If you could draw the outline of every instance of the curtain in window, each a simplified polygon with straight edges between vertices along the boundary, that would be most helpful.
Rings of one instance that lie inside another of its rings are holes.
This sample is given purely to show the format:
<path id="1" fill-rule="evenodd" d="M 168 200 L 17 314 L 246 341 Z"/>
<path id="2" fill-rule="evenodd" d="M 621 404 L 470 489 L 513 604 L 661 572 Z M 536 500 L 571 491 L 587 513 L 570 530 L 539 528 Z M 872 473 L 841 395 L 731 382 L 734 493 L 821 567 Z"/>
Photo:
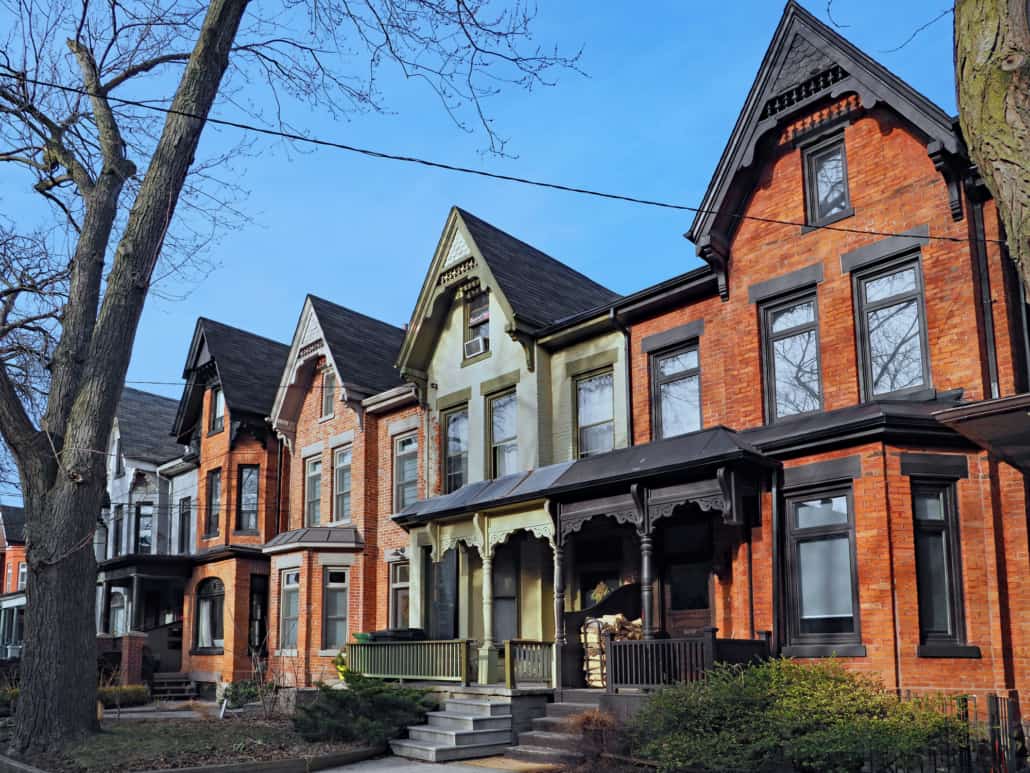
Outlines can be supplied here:
<path id="1" fill-rule="evenodd" d="M 209 598 L 201 598 L 198 604 L 197 633 L 197 648 L 210 648 L 214 646 L 214 642 L 212 634 L 212 614 L 213 600 Z"/>

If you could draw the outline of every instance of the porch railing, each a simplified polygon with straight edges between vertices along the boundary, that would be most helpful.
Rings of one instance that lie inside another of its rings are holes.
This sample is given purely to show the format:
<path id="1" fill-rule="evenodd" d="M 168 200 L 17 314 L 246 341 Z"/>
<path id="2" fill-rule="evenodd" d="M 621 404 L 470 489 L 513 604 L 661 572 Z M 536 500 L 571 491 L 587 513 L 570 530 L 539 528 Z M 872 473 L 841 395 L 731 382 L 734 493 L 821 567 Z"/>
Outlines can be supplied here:
<path id="1" fill-rule="evenodd" d="M 508 689 L 515 689 L 519 683 L 542 683 L 546 685 L 552 685 L 553 643 L 549 642 L 522 640 L 507 640 L 504 645 L 504 662 L 505 684 Z"/>
<path id="2" fill-rule="evenodd" d="M 703 634 L 691 637 L 643 640 L 613 640 L 608 633 L 605 642 L 605 681 L 608 692 L 614 692 L 621 688 L 648 688 L 697 680 L 717 662 L 745 663 L 769 658 L 769 643 L 767 638 L 753 639 L 716 639 L 716 628 L 706 628 Z"/>
<path id="3" fill-rule="evenodd" d="M 380 678 L 459 682 L 468 686 L 474 674 L 474 654 L 470 656 L 471 640 L 460 640 L 353 643 L 347 644 L 347 667 L 366 676 Z"/>

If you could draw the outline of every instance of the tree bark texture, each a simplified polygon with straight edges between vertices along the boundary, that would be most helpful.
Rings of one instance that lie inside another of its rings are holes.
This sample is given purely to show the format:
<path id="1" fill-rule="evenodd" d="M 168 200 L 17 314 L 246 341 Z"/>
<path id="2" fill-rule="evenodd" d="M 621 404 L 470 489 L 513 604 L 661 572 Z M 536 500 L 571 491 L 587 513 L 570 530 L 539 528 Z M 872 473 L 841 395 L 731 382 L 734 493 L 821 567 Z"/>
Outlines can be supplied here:
<path id="1" fill-rule="evenodd" d="M 1016 263 L 1025 286 L 1030 290 L 1030 12 L 1028 0 L 957 0 L 955 8 L 955 63 L 961 128 L 971 156 L 996 202 L 1005 231 L 1010 255 Z"/>
<path id="2" fill-rule="evenodd" d="M 95 728 L 96 647 L 95 610 L 96 565 L 91 543 L 104 491 L 107 442 L 153 270 L 209 112 L 220 87 L 247 0 L 212 0 L 194 49 L 186 65 L 157 146 L 118 243 L 102 300 L 100 279 L 126 167 L 117 156 L 117 136 L 108 136 L 114 150 L 99 179 L 88 186 L 87 212 L 75 254 L 71 290 L 61 342 L 52 369 L 52 391 L 40 432 L 14 408 L 9 382 L 0 379 L 0 413 L 4 435 L 20 466 L 27 519 L 28 574 L 25 642 L 14 746 L 17 751 L 49 750 L 62 747 Z"/>

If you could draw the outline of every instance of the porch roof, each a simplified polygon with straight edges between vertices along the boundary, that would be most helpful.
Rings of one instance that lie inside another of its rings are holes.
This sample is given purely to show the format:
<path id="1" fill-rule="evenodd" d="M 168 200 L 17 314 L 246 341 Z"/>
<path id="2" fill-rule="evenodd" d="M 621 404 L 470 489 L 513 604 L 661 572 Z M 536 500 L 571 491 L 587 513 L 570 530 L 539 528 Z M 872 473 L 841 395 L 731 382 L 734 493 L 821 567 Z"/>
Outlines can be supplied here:
<path id="1" fill-rule="evenodd" d="M 364 544 L 361 535 L 354 526 L 326 526 L 301 528 L 281 533 L 268 542 L 262 550 L 266 553 L 276 553 L 307 549 L 343 549 L 358 550 L 362 548 Z"/>
<path id="2" fill-rule="evenodd" d="M 646 444 L 636 445 L 574 461 L 555 464 L 493 480 L 470 483 L 454 492 L 414 503 L 395 516 L 394 520 L 402 526 L 411 526 L 445 516 L 458 515 L 544 498 L 548 498 L 633 481 L 739 460 L 771 465 L 777 464 L 725 426 L 715 427 Z"/>
<path id="3" fill-rule="evenodd" d="M 1030 474 L 1030 393 L 968 403 L 935 413 L 937 420 L 955 430 L 998 457 L 1025 473 Z"/>

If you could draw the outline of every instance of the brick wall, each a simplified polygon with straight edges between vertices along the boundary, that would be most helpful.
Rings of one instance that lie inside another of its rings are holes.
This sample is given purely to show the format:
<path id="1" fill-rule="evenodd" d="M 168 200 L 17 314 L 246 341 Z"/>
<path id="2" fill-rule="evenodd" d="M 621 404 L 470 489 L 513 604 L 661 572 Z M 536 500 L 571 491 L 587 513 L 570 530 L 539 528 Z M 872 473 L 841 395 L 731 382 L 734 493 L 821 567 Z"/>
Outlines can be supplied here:
<path id="1" fill-rule="evenodd" d="M 13 593 L 19 590 L 18 586 L 19 564 L 26 562 L 26 549 L 24 545 L 8 544 L 4 552 L 3 565 L 3 574 L 2 583 L 3 593 Z"/>

